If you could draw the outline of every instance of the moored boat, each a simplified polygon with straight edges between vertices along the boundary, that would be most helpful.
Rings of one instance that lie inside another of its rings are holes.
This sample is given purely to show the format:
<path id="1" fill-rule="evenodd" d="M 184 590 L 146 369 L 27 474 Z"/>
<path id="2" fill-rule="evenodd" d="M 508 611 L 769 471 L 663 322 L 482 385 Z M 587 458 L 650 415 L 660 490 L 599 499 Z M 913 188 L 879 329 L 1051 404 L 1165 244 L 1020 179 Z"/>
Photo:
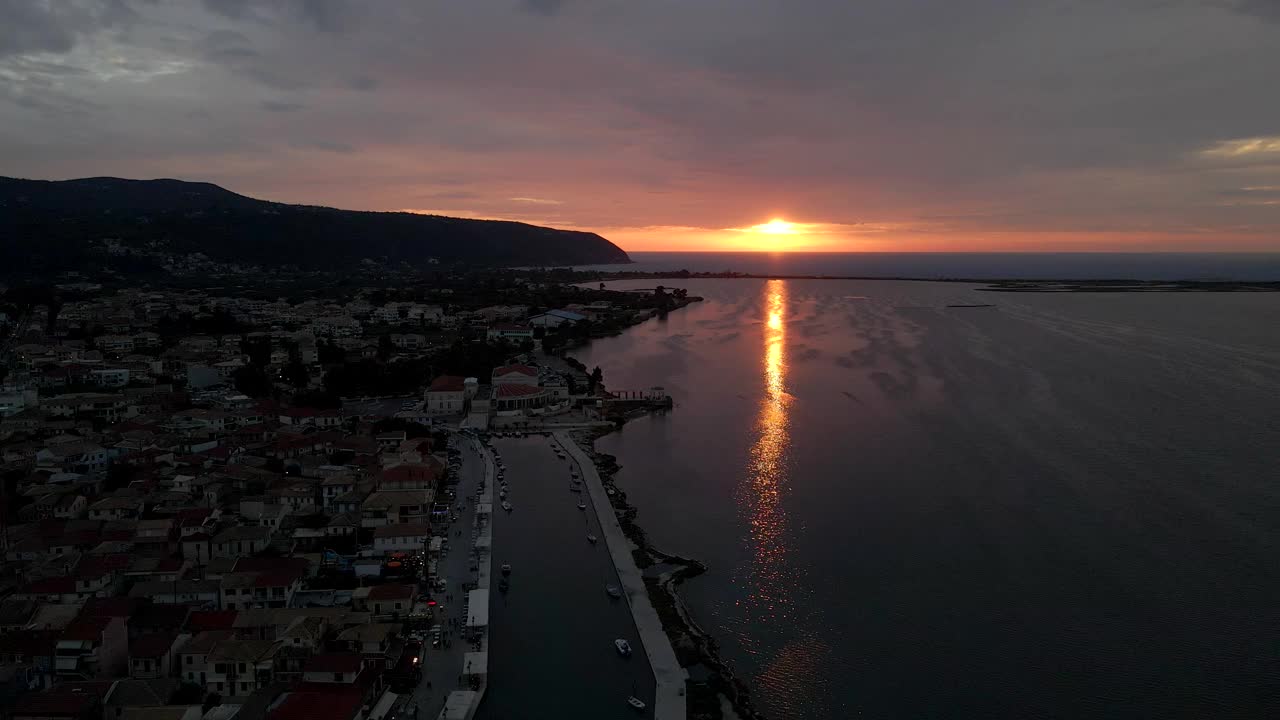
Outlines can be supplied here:
<path id="1" fill-rule="evenodd" d="M 632 654 L 632 650 L 627 640 L 619 638 L 614 640 L 615 647 L 620 655 L 624 657 L 628 657 Z"/>

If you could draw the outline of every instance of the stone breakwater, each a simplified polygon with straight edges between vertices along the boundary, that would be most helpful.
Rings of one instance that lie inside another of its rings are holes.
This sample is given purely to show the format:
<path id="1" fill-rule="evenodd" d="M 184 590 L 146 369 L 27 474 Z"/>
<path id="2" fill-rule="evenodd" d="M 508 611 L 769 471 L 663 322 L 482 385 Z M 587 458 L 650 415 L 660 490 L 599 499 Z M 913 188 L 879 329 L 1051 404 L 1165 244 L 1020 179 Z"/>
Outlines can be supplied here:
<path id="1" fill-rule="evenodd" d="M 589 455 L 608 491 L 611 504 L 625 535 L 637 546 L 633 552 L 637 567 L 643 570 L 657 566 L 665 568 L 656 576 L 645 576 L 645 585 L 651 602 L 658 613 L 680 663 L 690 674 L 688 685 L 688 718 L 700 720 L 717 720 L 736 717 L 748 720 L 763 720 L 762 716 L 752 705 L 748 688 L 721 657 L 716 640 L 699 626 L 679 596 L 678 588 L 680 584 L 707 571 L 707 567 L 700 561 L 665 552 L 653 546 L 643 528 L 636 523 L 637 509 L 628 503 L 626 493 L 614 484 L 613 476 L 620 468 L 614 456 L 596 451 L 594 441 L 613 430 L 601 428 L 574 432 L 574 439 Z"/>

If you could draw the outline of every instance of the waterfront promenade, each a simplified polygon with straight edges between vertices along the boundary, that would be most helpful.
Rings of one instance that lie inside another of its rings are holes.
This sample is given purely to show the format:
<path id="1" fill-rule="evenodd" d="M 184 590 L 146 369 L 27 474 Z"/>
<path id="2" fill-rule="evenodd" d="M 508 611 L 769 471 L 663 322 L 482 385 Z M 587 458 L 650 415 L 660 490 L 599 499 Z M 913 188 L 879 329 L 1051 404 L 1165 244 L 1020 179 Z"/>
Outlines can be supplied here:
<path id="1" fill-rule="evenodd" d="M 580 469 L 594 509 L 601 534 L 607 545 L 650 664 L 656 682 L 654 716 L 657 720 L 683 720 L 686 716 L 685 684 L 688 676 L 686 670 L 681 667 L 668 637 L 663 629 L 661 621 L 648 596 L 641 572 L 635 563 L 632 553 L 633 545 L 622 531 L 594 463 L 570 436 L 568 432 L 555 432 L 555 438 Z"/>

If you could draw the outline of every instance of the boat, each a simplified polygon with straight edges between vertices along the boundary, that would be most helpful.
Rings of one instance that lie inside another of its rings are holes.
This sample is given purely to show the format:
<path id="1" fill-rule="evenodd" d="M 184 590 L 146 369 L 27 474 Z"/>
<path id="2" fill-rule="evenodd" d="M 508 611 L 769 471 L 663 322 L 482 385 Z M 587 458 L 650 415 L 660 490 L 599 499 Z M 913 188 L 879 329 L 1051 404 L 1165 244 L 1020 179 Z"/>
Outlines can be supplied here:
<path id="1" fill-rule="evenodd" d="M 646 705 L 643 701 L 638 698 L 634 696 L 630 696 L 627 698 L 627 702 L 629 705 L 637 710 L 645 710 Z"/>
<path id="2" fill-rule="evenodd" d="M 572 485 L 569 488 L 570 492 L 579 493 L 581 493 L 582 490 L 580 486 Z"/>
<path id="3" fill-rule="evenodd" d="M 504 576 L 510 575 L 511 571 L 512 571 L 512 567 L 510 563 L 503 563 L 500 568 L 501 572 Z"/>
<path id="4" fill-rule="evenodd" d="M 501 504 L 502 509 L 510 513 L 513 509 L 512 503 L 505 501 L 504 500 Z"/>
<path id="5" fill-rule="evenodd" d="M 501 500 L 505 500 L 507 496 L 507 492 L 505 489 L 501 489 L 503 490 L 500 490 L 499 496 Z"/>
<path id="6" fill-rule="evenodd" d="M 586 507 L 585 503 L 580 501 L 577 506 L 579 510 L 581 510 L 585 511 Z"/>
<path id="7" fill-rule="evenodd" d="M 619 638 L 614 640 L 615 647 L 620 655 L 624 657 L 628 657 L 632 654 L 632 650 L 627 640 Z"/>
<path id="8" fill-rule="evenodd" d="M 605 592 L 612 598 L 618 599 L 622 597 L 622 590 L 616 585 L 611 584 L 606 585 Z"/>
<path id="9" fill-rule="evenodd" d="M 498 586 L 499 591 L 504 593 L 508 591 L 509 587 L 509 582 L 506 578 L 502 578 L 499 583 Z"/>
<path id="10" fill-rule="evenodd" d="M 597 536 L 593 534 L 588 534 L 586 537 L 587 541 L 592 544 L 596 544 L 598 540 Z"/>

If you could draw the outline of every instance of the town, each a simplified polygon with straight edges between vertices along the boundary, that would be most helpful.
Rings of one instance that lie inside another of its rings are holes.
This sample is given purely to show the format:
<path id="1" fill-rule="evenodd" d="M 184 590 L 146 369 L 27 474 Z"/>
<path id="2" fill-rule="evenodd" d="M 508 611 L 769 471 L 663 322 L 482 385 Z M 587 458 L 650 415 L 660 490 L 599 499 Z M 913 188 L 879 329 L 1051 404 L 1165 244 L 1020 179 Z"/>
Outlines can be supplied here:
<path id="1" fill-rule="evenodd" d="M 624 293 L 556 279 L 543 272 L 502 272 L 435 276 L 436 282 L 389 287 L 317 284 L 279 289 L 178 286 L 111 286 L 70 276 L 56 285 L 11 287 L 0 298 L 0 447 L 3 476 L 0 595 L 0 709 L 11 720 L 374 720 L 485 717 L 482 700 L 489 686 L 490 607 L 517 593 L 538 556 L 515 562 L 560 510 L 588 526 L 565 552 L 596 551 L 601 570 L 590 575 L 605 626 L 618 626 L 596 644 L 619 656 L 626 687 L 607 696 L 626 716 L 684 717 L 684 681 L 614 514 L 616 499 L 574 437 L 614 426 L 630 413 L 671 404 L 661 387 L 606 390 L 600 368 L 585 368 L 565 351 L 697 300 L 659 287 Z M 553 485 L 560 507 L 539 511 L 530 493 L 549 498 Z M 506 658 L 536 665 L 538 657 Z"/>

